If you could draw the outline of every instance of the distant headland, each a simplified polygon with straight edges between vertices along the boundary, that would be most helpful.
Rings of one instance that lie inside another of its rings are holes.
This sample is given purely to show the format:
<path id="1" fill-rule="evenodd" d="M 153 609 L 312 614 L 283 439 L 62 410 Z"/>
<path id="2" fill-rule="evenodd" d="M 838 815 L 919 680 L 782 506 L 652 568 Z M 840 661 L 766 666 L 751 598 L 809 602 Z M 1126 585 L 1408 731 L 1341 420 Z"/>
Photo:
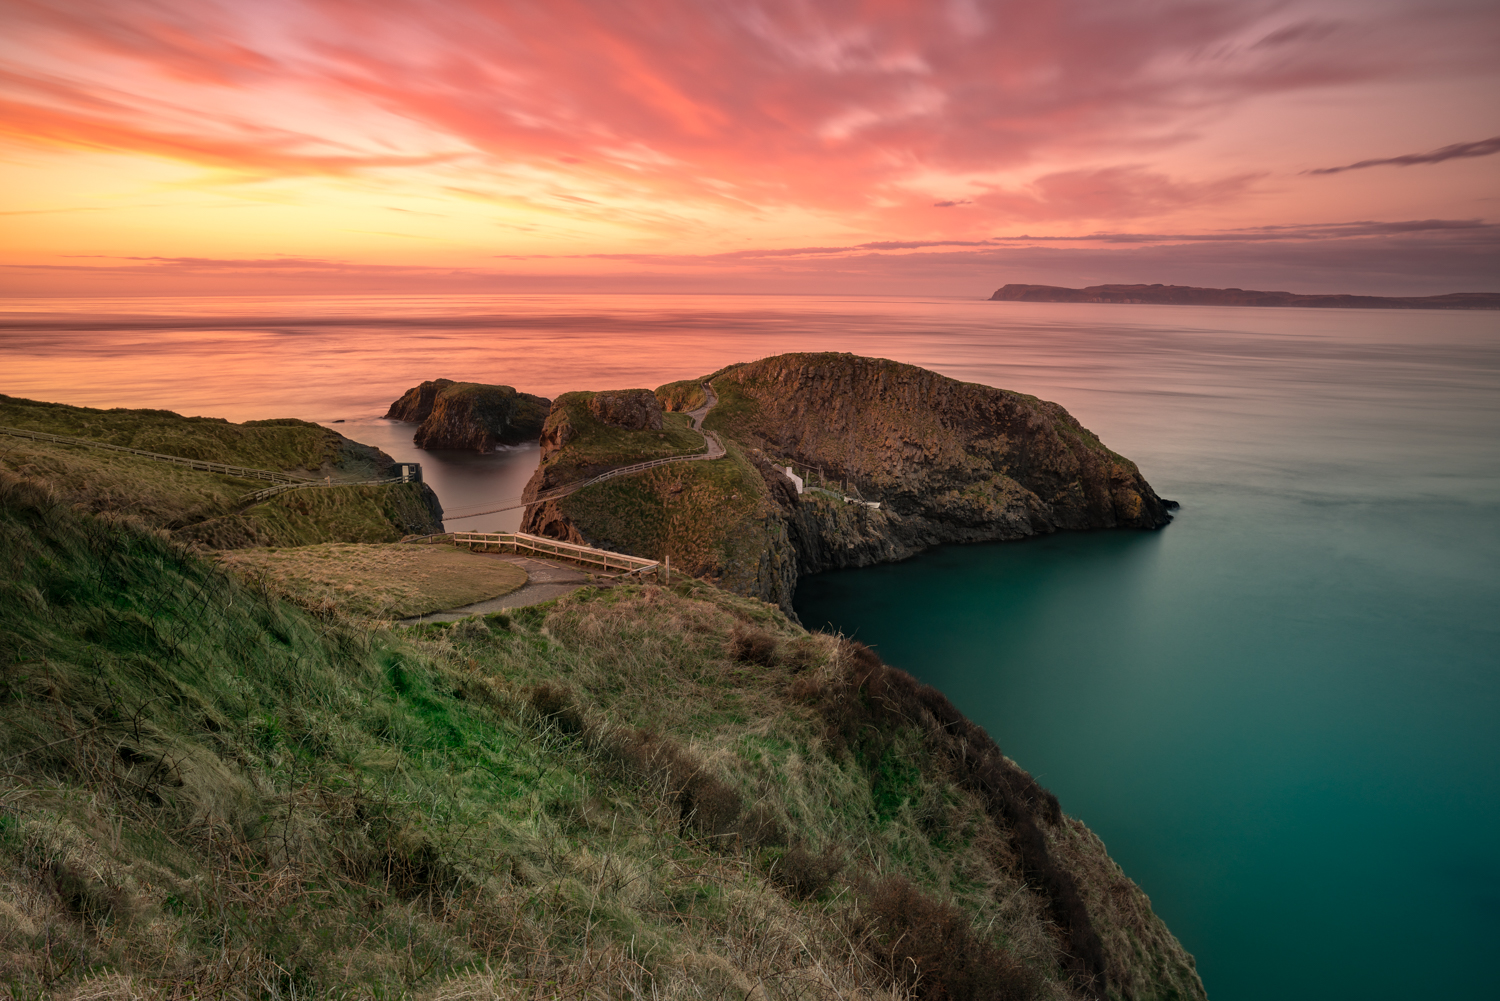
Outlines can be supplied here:
<path id="1" fill-rule="evenodd" d="M 1078 289 L 1034 284 L 1006 284 L 990 297 L 991 301 L 1060 302 L 1281 307 L 1413 309 L 1500 309 L 1500 293 L 1455 293 L 1435 296 L 1395 297 L 1337 294 L 1302 294 L 1279 291 L 1263 291 L 1234 288 L 1212 288 L 1155 284 L 1105 284 Z"/>

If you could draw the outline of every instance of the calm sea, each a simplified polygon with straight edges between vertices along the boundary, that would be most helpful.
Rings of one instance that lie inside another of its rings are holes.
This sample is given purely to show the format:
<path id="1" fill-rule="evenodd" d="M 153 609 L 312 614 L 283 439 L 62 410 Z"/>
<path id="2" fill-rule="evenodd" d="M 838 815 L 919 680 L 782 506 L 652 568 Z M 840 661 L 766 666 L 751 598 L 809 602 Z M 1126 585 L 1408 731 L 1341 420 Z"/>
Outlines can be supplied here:
<path id="1" fill-rule="evenodd" d="M 1095 830 L 1192 952 L 1215 1000 L 1496 997 L 1489 959 L 1500 931 L 1500 314 L 994 303 L 954 299 L 574 296 L 27 300 L 0 301 L 0 393 L 93 406 L 159 407 L 238 420 L 290 416 L 322 421 L 404 458 L 419 458 L 448 509 L 473 509 L 518 495 L 537 458 L 534 447 L 484 456 L 417 453 L 408 427 L 379 419 L 392 399 L 419 380 L 440 377 L 504 383 L 549 396 L 568 389 L 648 386 L 787 350 L 842 350 L 897 359 L 1061 402 L 1183 509 L 1163 532 L 1062 535 L 1023 543 L 942 548 L 901 564 L 807 578 L 797 597 L 801 618 L 873 643 L 887 660 L 940 687 Z M 512 514 L 456 523 L 462 527 L 512 527 Z"/>

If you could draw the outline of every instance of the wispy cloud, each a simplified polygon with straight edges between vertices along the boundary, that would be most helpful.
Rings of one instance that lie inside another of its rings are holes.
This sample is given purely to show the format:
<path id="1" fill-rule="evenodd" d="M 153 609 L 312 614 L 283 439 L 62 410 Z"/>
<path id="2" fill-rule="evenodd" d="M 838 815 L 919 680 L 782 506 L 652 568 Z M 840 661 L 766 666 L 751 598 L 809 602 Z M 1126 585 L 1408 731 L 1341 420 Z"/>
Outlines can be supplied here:
<path id="1" fill-rule="evenodd" d="M 1302 172 L 1311 175 L 1323 175 L 1340 173 L 1346 171 L 1382 166 L 1407 166 L 1438 163 L 1454 159 L 1482 157 L 1500 153 L 1500 135 L 1479 141 L 1451 144 L 1426 153 L 1410 154 L 1387 158 L 1369 159 L 1342 166 L 1313 169 Z"/>

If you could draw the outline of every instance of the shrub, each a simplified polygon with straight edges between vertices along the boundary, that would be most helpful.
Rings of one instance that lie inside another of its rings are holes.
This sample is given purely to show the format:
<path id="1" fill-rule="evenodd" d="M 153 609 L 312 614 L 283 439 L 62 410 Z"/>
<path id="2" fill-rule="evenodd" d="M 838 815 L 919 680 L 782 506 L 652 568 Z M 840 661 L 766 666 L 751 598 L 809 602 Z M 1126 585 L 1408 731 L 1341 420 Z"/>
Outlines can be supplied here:
<path id="1" fill-rule="evenodd" d="M 575 702 L 572 690 L 566 685 L 543 682 L 533 688 L 530 698 L 531 705 L 550 723 L 566 734 L 578 734 L 584 730 L 585 720 Z"/>
<path id="2" fill-rule="evenodd" d="M 820 856 L 809 851 L 800 843 L 796 843 L 775 863 L 771 875 L 794 899 L 805 900 L 815 897 L 827 888 L 843 867 L 843 862 L 831 846 Z"/>
<path id="3" fill-rule="evenodd" d="M 856 929 L 869 955 L 882 967 L 893 983 L 923 1001 L 967 1001 L 974 998 L 989 1001 L 1017 1001 L 1037 997 L 1041 980 L 1012 956 L 972 932 L 967 915 L 957 906 L 930 898 L 902 876 L 891 876 L 861 888 Z"/>
<path id="4" fill-rule="evenodd" d="M 736 624 L 731 634 L 730 643 L 730 656 L 736 660 L 770 667 L 776 663 L 778 642 L 775 637 L 765 630 L 742 624 Z"/>
<path id="5" fill-rule="evenodd" d="M 453 634 L 455 638 L 465 640 L 477 640 L 489 637 L 492 632 L 482 617 L 472 616 L 460 620 L 453 628 Z"/>

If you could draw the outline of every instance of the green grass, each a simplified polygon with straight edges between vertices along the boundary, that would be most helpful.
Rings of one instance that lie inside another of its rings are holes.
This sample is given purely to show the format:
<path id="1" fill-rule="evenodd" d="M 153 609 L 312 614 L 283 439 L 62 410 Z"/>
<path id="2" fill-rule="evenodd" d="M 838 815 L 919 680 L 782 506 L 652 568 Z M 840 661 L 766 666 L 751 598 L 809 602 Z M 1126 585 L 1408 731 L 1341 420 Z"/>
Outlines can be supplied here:
<path id="1" fill-rule="evenodd" d="M 45 481 L 58 493 L 94 512 L 109 512 L 141 518 L 156 526 L 171 530 L 233 512 L 244 496 L 267 485 L 265 481 L 241 479 L 198 471 L 142 457 L 96 449 L 0 436 L 0 468 L 15 474 Z"/>
<path id="2" fill-rule="evenodd" d="M 431 491 L 421 484 L 322 487 L 288 491 L 246 509 L 243 498 L 268 484 L 184 468 L 144 457 L 85 447 L 0 436 L 0 470 L 45 483 L 59 498 L 90 511 L 131 517 L 180 539 L 216 549 L 263 545 L 292 546 L 338 541 L 372 543 L 393 542 L 409 534 L 427 534 L 441 530 Z M 374 465 L 359 457 L 355 443 L 345 443 L 353 448 L 345 472 L 374 476 Z M 44 415 L 78 410 L 39 404 L 34 411 Z M 156 415 L 156 411 L 123 411 L 128 426 L 139 414 Z M 210 429 L 236 426 L 202 421 Z M 232 461 L 240 462 L 256 456 L 238 455 Z M 115 411 L 92 411 L 110 418 Z"/>
<path id="3" fill-rule="evenodd" d="M 0 893 L 0 973 L 13 998 L 35 998 L 118 982 L 142 997 L 483 996 L 515 990 L 618 996 L 749 997 L 818 998 L 889 992 L 889 976 L 857 935 L 863 879 L 899 872 L 965 909 L 973 927 L 1042 977 L 1036 997 L 1065 997 L 1056 947 L 1036 896 L 1006 857 L 1003 837 L 927 749 L 920 725 L 892 734 L 902 762 L 891 767 L 831 753 L 819 711 L 796 694 L 843 670 L 843 642 L 803 632 L 769 605 L 690 582 L 671 590 L 647 585 L 581 590 L 563 601 L 484 619 L 391 633 L 335 617 L 315 617 L 239 580 L 157 534 L 60 505 L 35 486 L 6 479 L 0 485 Z M 775 873 L 792 845 L 839 859 L 846 873 L 806 900 L 790 896 Z M 714 790 L 729 790 L 740 831 L 751 815 L 774 819 L 781 834 L 716 838 L 700 812 L 684 818 L 683 787 L 710 804 Z M 761 664 L 736 659 L 736 635 L 768 636 L 775 654 Z"/>
<path id="4" fill-rule="evenodd" d="M 566 448 L 547 457 L 542 466 L 552 470 L 551 483 L 557 485 L 585 478 L 605 469 L 620 465 L 665 457 L 701 453 L 705 448 L 703 438 L 691 430 L 686 415 L 665 415 L 663 431 L 646 430 L 632 431 L 604 424 L 588 409 L 588 400 L 595 394 L 586 392 L 565 393 L 556 400 L 543 436 L 566 424 Z"/>
<path id="5" fill-rule="evenodd" d="M 53 433 L 169 455 L 250 467 L 304 472 L 352 479 L 375 478 L 381 465 L 375 449 L 347 440 L 336 432 L 303 420 L 281 419 L 232 424 L 220 418 L 182 416 L 169 411 L 120 409 L 102 410 L 28 400 L 0 395 L 0 425 Z"/>
<path id="6" fill-rule="evenodd" d="M 770 550 L 766 516 L 771 509 L 764 481 L 733 443 L 729 443 L 725 459 L 675 464 L 607 480 L 559 500 L 560 509 L 597 544 L 660 561 L 670 554 L 675 569 L 695 576 L 710 578 L 735 591 L 754 583 L 757 573 L 765 572 L 761 560 Z"/>
<path id="7" fill-rule="evenodd" d="M 305 546 L 331 542 L 368 543 L 393 543 L 408 535 L 432 534 L 442 530 L 434 506 L 436 496 L 422 483 L 397 483 L 388 485 L 314 487 L 284 491 L 259 504 L 230 515 L 184 526 L 173 533 L 175 537 L 211 549 L 228 549 L 255 546 Z"/>

